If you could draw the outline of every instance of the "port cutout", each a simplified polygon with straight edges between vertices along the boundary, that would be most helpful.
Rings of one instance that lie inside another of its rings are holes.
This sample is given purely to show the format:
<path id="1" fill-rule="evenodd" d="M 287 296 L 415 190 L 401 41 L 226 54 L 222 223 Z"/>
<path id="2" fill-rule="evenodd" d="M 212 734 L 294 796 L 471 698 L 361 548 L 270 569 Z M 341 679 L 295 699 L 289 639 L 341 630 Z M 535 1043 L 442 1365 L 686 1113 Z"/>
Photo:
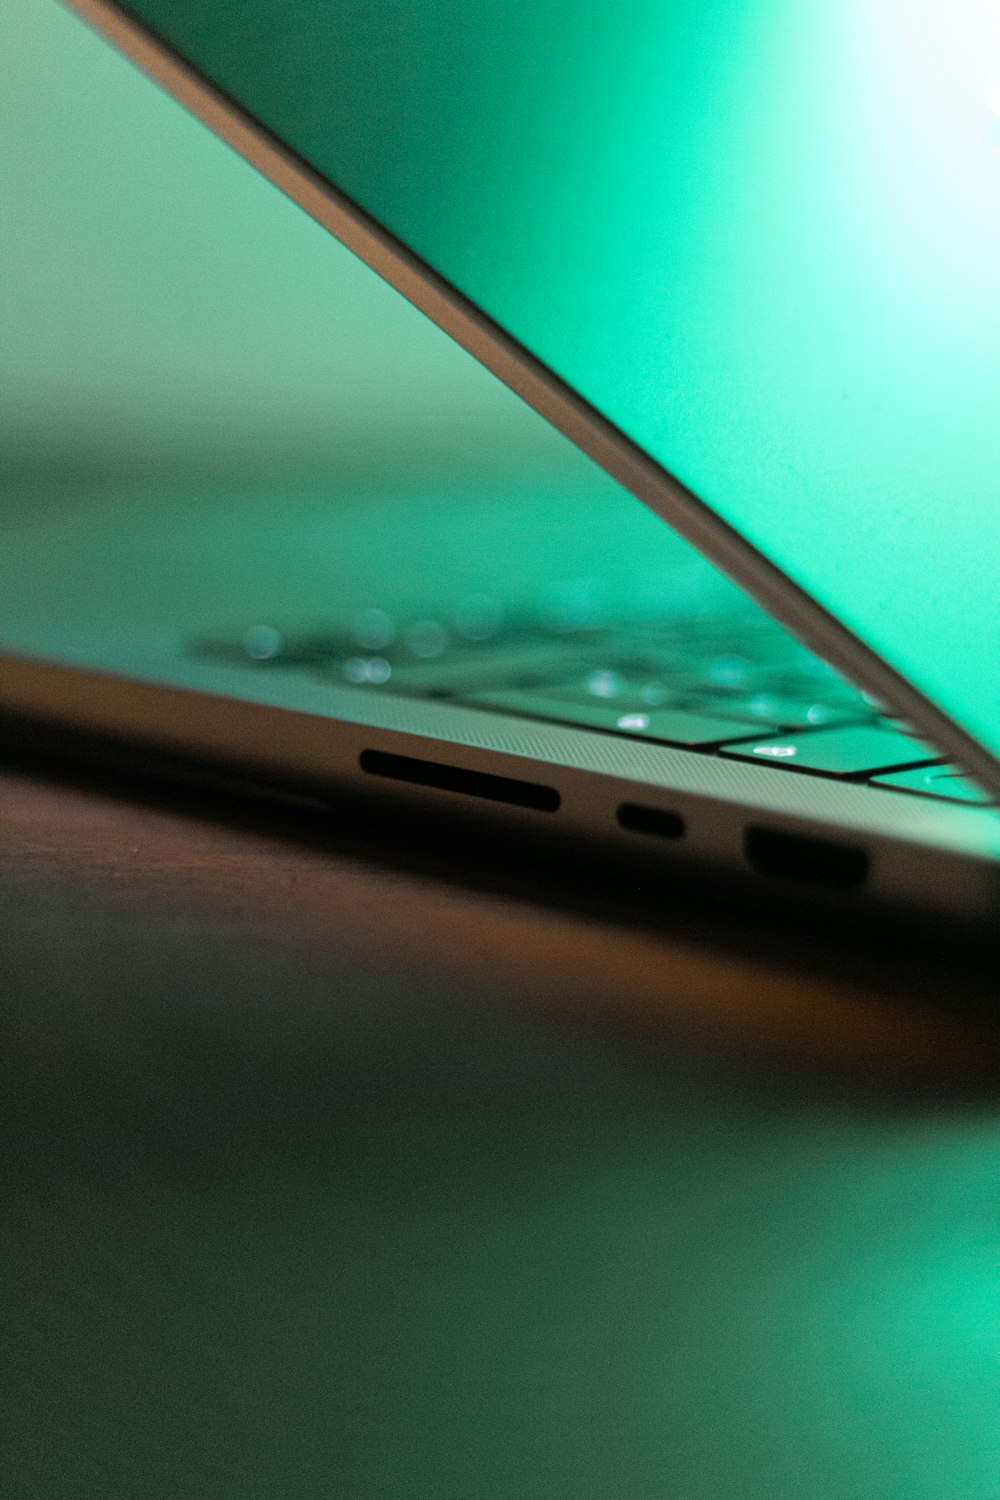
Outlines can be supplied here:
<path id="1" fill-rule="evenodd" d="M 627 831 L 665 839 L 676 840 L 682 838 L 685 832 L 685 824 L 683 818 L 675 812 L 632 803 L 623 803 L 617 809 L 616 817 L 620 826 Z"/>
<path id="2" fill-rule="evenodd" d="M 556 812 L 561 804 L 558 790 L 547 786 L 434 762 L 366 748 L 359 757 L 361 769 L 369 774 L 414 785 L 453 792 L 501 803 L 547 812 Z"/>
<path id="3" fill-rule="evenodd" d="M 798 834 L 760 827 L 749 826 L 744 836 L 744 851 L 747 861 L 758 874 L 769 880 L 846 892 L 860 890 L 867 879 L 870 863 L 869 855 L 861 848 Z"/>

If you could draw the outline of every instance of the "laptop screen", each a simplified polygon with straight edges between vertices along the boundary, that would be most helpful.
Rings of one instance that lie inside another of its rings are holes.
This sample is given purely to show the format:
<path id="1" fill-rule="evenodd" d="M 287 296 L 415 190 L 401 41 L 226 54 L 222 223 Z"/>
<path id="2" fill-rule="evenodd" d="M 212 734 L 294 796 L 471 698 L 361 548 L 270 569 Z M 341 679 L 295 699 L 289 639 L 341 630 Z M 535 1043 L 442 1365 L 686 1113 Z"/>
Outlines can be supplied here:
<path id="1" fill-rule="evenodd" d="M 1000 0 L 547 0 L 505 6 L 469 0 L 136 0 L 128 9 L 484 311 L 979 742 L 1000 757 L 1000 10 Z"/>

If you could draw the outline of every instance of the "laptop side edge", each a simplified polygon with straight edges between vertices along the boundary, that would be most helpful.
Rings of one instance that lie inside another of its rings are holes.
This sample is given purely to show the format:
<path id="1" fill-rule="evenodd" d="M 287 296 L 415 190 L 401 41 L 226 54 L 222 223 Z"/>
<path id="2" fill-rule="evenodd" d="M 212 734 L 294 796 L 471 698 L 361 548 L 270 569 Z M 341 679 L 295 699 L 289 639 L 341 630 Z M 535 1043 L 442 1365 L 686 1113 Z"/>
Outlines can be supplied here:
<path id="1" fill-rule="evenodd" d="M 1000 796 L 1000 761 L 951 719 L 615 427 L 411 251 L 151 33 L 109 0 L 64 0 L 74 10 L 290 198 L 432 320 L 630 492 L 758 600 L 762 606 L 843 673 L 886 704 L 991 791 Z"/>

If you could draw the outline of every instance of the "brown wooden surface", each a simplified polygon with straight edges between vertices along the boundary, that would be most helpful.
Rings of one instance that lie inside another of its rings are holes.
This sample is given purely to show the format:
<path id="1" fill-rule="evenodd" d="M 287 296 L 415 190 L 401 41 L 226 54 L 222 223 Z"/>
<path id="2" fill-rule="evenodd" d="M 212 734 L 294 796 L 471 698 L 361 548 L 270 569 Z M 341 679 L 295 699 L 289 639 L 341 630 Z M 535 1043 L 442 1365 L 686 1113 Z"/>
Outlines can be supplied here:
<path id="1" fill-rule="evenodd" d="M 888 1356 L 900 1274 L 912 1246 L 947 1262 L 994 1203 L 995 973 L 988 959 L 913 930 L 883 942 L 846 919 L 811 927 L 659 892 L 563 865 L 520 867 L 518 852 L 345 808 L 261 807 L 239 798 L 103 779 L 47 780 L 22 768 L 0 776 L 0 969 L 4 1023 L 4 1388 L 3 1491 L 20 1497 L 107 1496 L 708 1496 L 980 1500 L 992 1479 L 982 1445 L 997 1392 L 978 1351 L 935 1364 Z M 816 1313 L 847 1262 L 863 1266 L 854 1312 Z"/>
<path id="2" fill-rule="evenodd" d="M 883 942 L 847 905 L 829 921 L 808 925 L 798 912 L 784 919 L 780 889 L 770 912 L 677 901 L 669 887 L 651 892 L 648 872 L 623 887 L 618 872 L 603 886 L 598 869 L 583 870 L 583 884 L 568 881 L 565 866 L 519 868 L 517 848 L 503 847 L 495 859 L 473 831 L 465 840 L 416 824 L 375 821 L 367 838 L 366 811 L 283 808 L 171 791 L 129 780 L 120 796 L 112 775 L 82 785 L 35 778 L 23 770 L 0 777 L 0 849 L 9 877 L 32 874 L 71 893 L 82 914 L 98 894 L 164 925 L 183 914 L 272 936 L 302 949 L 453 980 L 474 988 L 478 979 L 518 996 L 525 1007 L 557 1008 L 579 1022 L 603 1015 L 640 1031 L 695 1034 L 726 1052 L 797 1057 L 820 1065 L 842 1062 L 878 1070 L 938 1073 L 980 1065 L 1000 1035 L 992 1016 L 993 982 L 1000 986 L 989 952 L 969 950 L 962 936 L 929 932 L 917 922 Z"/>

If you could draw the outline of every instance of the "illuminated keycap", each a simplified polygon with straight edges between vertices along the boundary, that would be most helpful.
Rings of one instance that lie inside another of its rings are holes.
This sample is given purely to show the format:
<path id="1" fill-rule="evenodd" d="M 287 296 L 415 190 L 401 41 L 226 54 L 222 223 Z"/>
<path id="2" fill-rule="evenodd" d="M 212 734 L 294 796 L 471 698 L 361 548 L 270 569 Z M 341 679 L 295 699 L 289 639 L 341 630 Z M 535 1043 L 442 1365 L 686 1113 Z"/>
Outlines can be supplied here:
<path id="1" fill-rule="evenodd" d="M 874 778 L 875 784 L 952 801 L 989 805 L 992 799 L 971 780 L 954 766 L 941 765 L 908 770 Z"/>
<path id="2" fill-rule="evenodd" d="M 832 776 L 857 777 L 900 768 L 933 759 L 936 753 L 929 746 L 892 730 L 875 725 L 859 725 L 853 727 L 835 728 L 724 747 L 721 751 L 723 755 L 756 762 L 818 772 Z"/>
<path id="3" fill-rule="evenodd" d="M 620 733 L 690 748 L 710 746 L 746 733 L 749 726 L 739 721 L 670 709 L 624 710 L 619 706 L 598 700 L 576 703 L 531 692 L 499 692 L 474 696 L 475 703 L 513 713 Z"/>

